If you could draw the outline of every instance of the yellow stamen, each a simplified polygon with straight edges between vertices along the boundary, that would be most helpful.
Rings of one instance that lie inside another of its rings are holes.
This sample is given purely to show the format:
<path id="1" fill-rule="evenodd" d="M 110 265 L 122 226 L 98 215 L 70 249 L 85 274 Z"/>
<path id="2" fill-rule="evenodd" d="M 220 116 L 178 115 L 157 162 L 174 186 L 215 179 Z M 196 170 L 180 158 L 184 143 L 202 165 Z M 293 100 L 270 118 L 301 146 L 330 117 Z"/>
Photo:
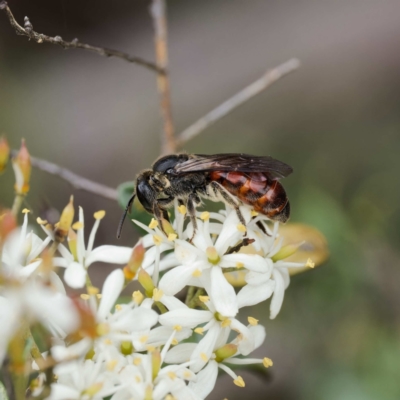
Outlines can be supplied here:
<path id="1" fill-rule="evenodd" d="M 96 212 L 93 215 L 96 220 L 100 220 L 103 219 L 106 213 L 104 210 L 100 210 Z"/>
<path id="2" fill-rule="evenodd" d="M 210 219 L 210 213 L 207 211 L 206 211 L 201 214 L 200 219 L 203 219 L 201 220 L 206 221 Z"/>
<path id="3" fill-rule="evenodd" d="M 82 294 L 81 293 L 80 298 L 84 300 L 87 300 L 91 297 L 87 294 Z"/>
<path id="4" fill-rule="evenodd" d="M 24 214 L 30 213 L 30 210 L 26 208 L 25 207 L 22 211 L 23 215 Z"/>
<path id="5" fill-rule="evenodd" d="M 177 375 L 173 372 L 171 371 L 167 373 L 169 377 L 169 378 L 173 380 L 177 378 Z"/>
<path id="6" fill-rule="evenodd" d="M 116 304 L 115 306 L 115 310 L 117 311 L 121 311 L 122 310 L 122 306 L 120 304 Z"/>
<path id="7" fill-rule="evenodd" d="M 152 219 L 148 226 L 149 226 L 150 229 L 153 229 L 157 227 L 158 225 L 158 221 L 153 218 Z"/>
<path id="8" fill-rule="evenodd" d="M 259 325 L 258 324 L 259 320 L 258 320 L 254 318 L 249 316 L 248 319 L 249 324 L 253 326 Z"/>
<path id="9" fill-rule="evenodd" d="M 312 258 L 308 258 L 307 262 L 306 263 L 306 267 L 313 268 L 315 267 L 315 263 L 310 259 Z"/>
<path id="10" fill-rule="evenodd" d="M 185 379 L 189 379 L 192 378 L 193 374 L 189 371 L 188 370 L 184 371 L 183 375 Z"/>
<path id="11" fill-rule="evenodd" d="M 199 296 L 199 300 L 204 303 L 208 302 L 210 300 L 209 296 Z"/>
<path id="12" fill-rule="evenodd" d="M 178 211 L 183 215 L 185 215 L 187 213 L 187 209 L 186 206 L 182 205 L 181 204 L 178 208 Z"/>
<path id="13" fill-rule="evenodd" d="M 200 358 L 205 362 L 209 361 L 208 360 L 208 356 L 204 353 L 202 353 L 204 352 L 200 353 Z"/>
<path id="14" fill-rule="evenodd" d="M 105 339 L 103 343 L 107 345 L 112 345 L 112 343 L 111 339 L 107 339 L 109 338 Z"/>
<path id="15" fill-rule="evenodd" d="M 176 345 L 180 342 L 175 338 L 174 338 L 171 343 L 172 345 Z"/>
<path id="16" fill-rule="evenodd" d="M 240 262 L 236 262 L 236 267 L 239 268 L 243 268 L 244 267 L 244 263 Z"/>
<path id="17" fill-rule="evenodd" d="M 169 241 L 173 241 L 177 238 L 177 234 L 171 233 L 168 235 L 168 239 Z"/>
<path id="18" fill-rule="evenodd" d="M 89 286 L 87 289 L 89 295 L 97 295 L 99 293 L 99 289 L 98 288 L 93 286 Z"/>
<path id="19" fill-rule="evenodd" d="M 98 293 L 100 294 L 96 294 L 97 299 L 101 299 L 102 298 L 102 294 Z"/>
<path id="20" fill-rule="evenodd" d="M 221 327 L 225 328 L 226 327 L 227 327 L 231 325 L 231 321 L 230 319 L 226 319 L 221 322 Z"/>
<path id="21" fill-rule="evenodd" d="M 39 217 L 36 219 L 36 220 L 39 225 L 45 225 L 49 222 L 46 220 L 44 220 Z"/>
<path id="22" fill-rule="evenodd" d="M 108 334 L 110 331 L 110 326 L 106 323 L 99 323 L 96 328 L 96 333 L 100 336 L 102 336 Z"/>
<path id="23" fill-rule="evenodd" d="M 136 367 L 137 366 L 141 364 L 142 360 L 141 358 L 137 357 L 138 358 L 134 358 L 133 363 Z"/>
<path id="24" fill-rule="evenodd" d="M 269 367 L 273 366 L 273 361 L 269 358 L 265 357 L 264 359 L 263 357 L 263 364 L 265 368 L 269 368 Z"/>
<path id="25" fill-rule="evenodd" d="M 238 224 L 237 227 L 238 231 L 244 233 L 245 233 L 247 229 L 246 228 L 243 224 Z"/>
<path id="26" fill-rule="evenodd" d="M 197 327 L 199 328 L 194 329 L 194 332 L 198 334 L 203 335 L 204 333 L 204 329 L 201 327 Z"/>
<path id="27" fill-rule="evenodd" d="M 141 343 L 146 343 L 148 339 L 148 336 L 146 335 L 144 335 L 139 338 L 139 339 Z"/>
<path id="28" fill-rule="evenodd" d="M 82 222 L 78 221 L 76 222 L 72 225 L 72 227 L 73 229 L 78 230 L 84 228 L 84 224 Z"/>
<path id="29" fill-rule="evenodd" d="M 107 362 L 107 370 L 109 371 L 113 371 L 115 368 L 118 362 L 117 360 L 112 360 Z"/>
<path id="30" fill-rule="evenodd" d="M 132 297 L 134 302 L 139 305 L 143 301 L 144 297 L 144 295 L 138 290 L 133 292 Z"/>
<path id="31" fill-rule="evenodd" d="M 141 383 L 142 380 L 140 375 L 136 375 L 135 377 L 135 381 L 138 383 Z"/>
<path id="32" fill-rule="evenodd" d="M 153 296 L 152 297 L 154 301 L 160 301 L 164 294 L 162 290 L 160 289 L 154 288 L 153 292 Z"/>
<path id="33" fill-rule="evenodd" d="M 148 345 L 147 347 L 146 345 L 146 350 L 150 353 L 154 352 L 156 350 L 155 346 Z"/>
<path id="34" fill-rule="evenodd" d="M 103 383 L 101 382 L 97 382 L 99 383 L 95 383 L 90 386 L 85 390 L 84 389 L 83 394 L 89 396 L 89 398 L 91 398 L 97 394 L 102 388 L 103 387 Z M 86 397 L 85 395 L 84 397 Z"/>
<path id="35" fill-rule="evenodd" d="M 153 235 L 153 240 L 154 244 L 158 246 L 159 245 L 162 243 L 162 239 L 161 237 L 157 235 Z"/>
<path id="36" fill-rule="evenodd" d="M 251 216 L 254 217 L 258 216 L 259 215 L 258 212 L 257 212 L 254 210 L 251 211 Z"/>
<path id="37" fill-rule="evenodd" d="M 172 328 L 178 332 L 182 330 L 182 326 L 180 325 L 176 325 Z"/>
<path id="38" fill-rule="evenodd" d="M 193 270 L 192 276 L 195 277 L 200 277 L 202 275 L 202 271 L 198 269 L 197 268 L 194 272 Z"/>
<path id="39" fill-rule="evenodd" d="M 245 387 L 245 383 L 242 377 L 240 376 L 238 376 L 233 382 L 236 386 L 241 387 Z"/>

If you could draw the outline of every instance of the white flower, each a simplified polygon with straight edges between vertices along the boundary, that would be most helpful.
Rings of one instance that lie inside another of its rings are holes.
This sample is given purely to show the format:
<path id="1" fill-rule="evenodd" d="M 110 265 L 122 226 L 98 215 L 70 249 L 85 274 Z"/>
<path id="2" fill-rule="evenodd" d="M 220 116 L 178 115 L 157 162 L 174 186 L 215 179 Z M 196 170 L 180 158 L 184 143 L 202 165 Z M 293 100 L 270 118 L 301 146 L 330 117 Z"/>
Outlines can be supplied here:
<path id="1" fill-rule="evenodd" d="M 70 251 L 62 244 L 58 244 L 58 249 L 62 257 L 55 257 L 53 260 L 55 266 L 66 268 L 64 275 L 65 282 L 72 288 L 80 288 L 85 285 L 88 267 L 95 262 L 103 262 L 117 264 L 126 264 L 131 256 L 132 249 L 128 247 L 105 245 L 93 249 L 95 237 L 100 221 L 104 216 L 104 212 L 100 211 L 94 214 L 95 218 L 95 222 L 90 234 L 87 246 L 85 246 L 84 235 L 84 217 L 83 210 L 80 206 L 79 211 L 79 222 L 77 228 L 77 239 L 73 246 L 70 242 Z M 53 233 L 42 226 L 46 233 L 53 239 Z M 75 241 L 74 237 L 71 241 Z"/>

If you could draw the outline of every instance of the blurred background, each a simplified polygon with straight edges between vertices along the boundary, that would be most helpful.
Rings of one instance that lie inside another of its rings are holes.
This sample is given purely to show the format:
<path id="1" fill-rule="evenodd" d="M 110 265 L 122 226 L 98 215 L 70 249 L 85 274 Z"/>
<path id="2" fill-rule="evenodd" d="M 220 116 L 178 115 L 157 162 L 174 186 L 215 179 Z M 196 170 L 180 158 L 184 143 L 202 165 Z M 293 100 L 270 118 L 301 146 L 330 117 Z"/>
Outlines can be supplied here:
<path id="1" fill-rule="evenodd" d="M 328 239 L 331 257 L 324 266 L 293 278 L 281 312 L 274 321 L 269 321 L 268 305 L 245 311 L 267 325 L 267 340 L 258 355 L 272 357 L 274 365 L 268 378 L 243 372 L 247 387 L 239 390 L 226 375 L 209 398 L 213 400 L 242 398 L 351 400 L 400 399 L 400 252 L 400 188 L 398 176 L 400 164 L 400 2 L 396 0 L 339 0 L 333 1 L 289 0 L 206 0 L 198 1 L 168 0 L 170 66 L 174 120 L 178 132 L 256 79 L 267 69 L 296 56 L 302 61 L 302 67 L 216 124 L 184 147 L 190 153 L 242 152 L 273 156 L 293 166 L 295 173 L 283 181 L 292 205 L 292 221 L 309 224 L 321 230 Z M 0 13 L 0 132 L 6 133 L 12 148 L 18 148 L 21 137 L 25 137 L 31 154 L 56 163 L 84 176 L 112 187 L 133 179 L 140 170 L 149 166 L 159 154 L 160 119 L 155 75 L 150 71 L 117 59 L 108 59 L 80 50 L 65 50 L 49 44 L 39 45 L 15 34 L 5 15 Z M 153 60 L 153 32 L 147 1 L 10 0 L 9 4 L 19 22 L 28 14 L 36 31 L 70 40 L 77 37 L 83 42 L 117 49 Z M 96 243 L 133 245 L 138 236 L 128 223 L 119 243 L 114 237 L 121 211 L 116 203 L 81 191 L 74 191 L 65 182 L 34 169 L 28 203 L 36 213 L 48 206 L 62 209 L 73 191 L 78 205 L 84 206 L 87 218 L 97 209 L 106 209 L 107 215 L 100 227 Z M 0 179 L 0 204 L 11 207 L 13 176 L 10 167 Z M 107 268 L 99 264 L 90 270 L 96 284 L 100 285 Z"/>

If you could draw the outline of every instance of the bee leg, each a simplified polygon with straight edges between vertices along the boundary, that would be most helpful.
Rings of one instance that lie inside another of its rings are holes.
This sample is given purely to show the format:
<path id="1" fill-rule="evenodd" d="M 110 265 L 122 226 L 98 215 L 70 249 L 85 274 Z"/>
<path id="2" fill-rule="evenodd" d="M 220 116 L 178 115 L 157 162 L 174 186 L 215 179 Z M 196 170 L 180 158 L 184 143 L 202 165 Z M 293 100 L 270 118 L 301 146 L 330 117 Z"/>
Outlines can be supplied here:
<path id="1" fill-rule="evenodd" d="M 216 182 L 211 182 L 212 187 L 215 193 L 220 193 L 223 198 L 226 202 L 227 204 L 234 208 L 237 214 L 240 223 L 246 226 L 246 223 L 244 218 L 240 210 L 239 205 L 225 189 L 221 185 Z M 247 230 L 245 234 L 244 236 L 248 235 L 247 234 Z"/>
<path id="2" fill-rule="evenodd" d="M 187 208 L 188 214 L 192 223 L 193 229 L 193 233 L 191 238 L 189 242 L 192 243 L 193 240 L 197 230 L 196 209 L 196 205 L 201 202 L 200 201 L 199 197 L 194 193 L 193 193 L 189 195 L 187 202 Z"/>
<path id="3" fill-rule="evenodd" d="M 165 235 L 168 236 L 164 229 L 164 227 L 162 221 L 164 219 L 168 221 L 169 223 L 169 218 L 167 210 L 161 208 L 157 201 L 153 207 L 153 213 L 157 221 L 160 228 Z"/>
<path id="4" fill-rule="evenodd" d="M 272 236 L 269 234 L 268 233 L 265 227 L 261 221 L 257 221 L 259 222 L 256 222 L 256 225 L 260 228 L 262 232 L 268 236 Z"/>

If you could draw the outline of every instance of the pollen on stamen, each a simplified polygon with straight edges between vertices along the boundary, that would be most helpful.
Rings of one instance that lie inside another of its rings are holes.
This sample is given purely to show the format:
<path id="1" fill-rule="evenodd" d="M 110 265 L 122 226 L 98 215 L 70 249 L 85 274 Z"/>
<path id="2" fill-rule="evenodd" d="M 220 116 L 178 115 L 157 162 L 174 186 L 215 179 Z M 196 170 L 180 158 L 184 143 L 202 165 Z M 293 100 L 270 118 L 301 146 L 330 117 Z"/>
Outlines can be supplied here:
<path id="1" fill-rule="evenodd" d="M 200 216 L 200 220 L 201 219 L 204 221 L 206 221 L 210 219 L 210 213 L 208 211 L 204 211 Z"/>
<path id="2" fill-rule="evenodd" d="M 30 210 L 26 208 L 25 207 L 22 211 L 23 215 L 24 214 L 30 213 Z"/>
<path id="3" fill-rule="evenodd" d="M 137 366 L 141 364 L 142 360 L 141 358 L 137 357 L 138 358 L 134 358 L 133 363 L 136 367 Z"/>
<path id="4" fill-rule="evenodd" d="M 122 305 L 118 304 L 115 305 L 115 310 L 117 311 L 121 311 L 122 309 Z"/>
<path id="5" fill-rule="evenodd" d="M 87 289 L 89 295 L 97 295 L 99 292 L 99 288 L 93 286 L 89 286 Z"/>
<path id="6" fill-rule="evenodd" d="M 74 230 L 78 230 L 84 228 L 84 224 L 82 222 L 79 221 L 75 222 L 72 226 L 72 227 Z"/>
<path id="7" fill-rule="evenodd" d="M 177 376 L 174 372 L 170 371 L 166 374 L 168 374 L 169 378 L 173 380 L 177 378 Z"/>
<path id="8" fill-rule="evenodd" d="M 96 220 L 100 220 L 103 219 L 106 213 L 104 210 L 100 210 L 96 212 L 93 215 Z"/>
<path id="9" fill-rule="evenodd" d="M 177 236 L 177 234 L 171 233 L 168 235 L 168 241 L 172 241 L 176 240 Z"/>
<path id="10" fill-rule="evenodd" d="M 237 227 L 238 231 L 244 233 L 245 233 L 247 229 L 246 228 L 243 224 L 238 224 Z"/>
<path id="11" fill-rule="evenodd" d="M 186 206 L 182 205 L 181 204 L 178 208 L 178 211 L 183 215 L 185 215 L 187 213 L 187 209 Z"/>
<path id="12" fill-rule="evenodd" d="M 140 305 L 144 298 L 144 296 L 141 292 L 137 290 L 138 291 L 134 291 L 132 294 L 133 301 L 137 304 Z"/>
<path id="13" fill-rule="evenodd" d="M 258 216 L 259 215 L 258 212 L 254 211 L 256 210 L 251 210 L 251 216 L 254 217 Z"/>
<path id="14" fill-rule="evenodd" d="M 199 328 L 194 329 L 194 332 L 198 334 L 203 335 L 204 333 L 204 329 L 201 327 L 197 327 Z"/>
<path id="15" fill-rule="evenodd" d="M 273 366 L 273 362 L 270 358 L 264 357 L 263 360 L 263 365 L 265 368 L 269 368 L 269 367 Z"/>
<path id="16" fill-rule="evenodd" d="M 87 294 L 82 294 L 81 293 L 80 298 L 84 300 L 89 300 L 90 296 Z"/>
<path id="17" fill-rule="evenodd" d="M 109 371 L 113 371 L 115 368 L 118 362 L 117 360 L 111 360 L 107 362 L 107 370 Z"/>
<path id="18" fill-rule="evenodd" d="M 154 346 L 148 345 L 150 346 L 146 346 L 146 350 L 150 353 L 154 352 L 156 349 L 156 347 Z"/>
<path id="19" fill-rule="evenodd" d="M 244 267 L 244 263 L 240 262 L 236 262 L 236 268 L 239 268 L 237 269 L 242 268 Z"/>
<path id="20" fill-rule="evenodd" d="M 148 336 L 146 335 L 144 335 L 140 337 L 139 340 L 141 343 L 146 343 L 148 339 Z"/>
<path id="21" fill-rule="evenodd" d="M 171 344 L 175 346 L 175 345 L 179 344 L 179 341 L 175 338 L 174 338 L 171 343 Z"/>
<path id="22" fill-rule="evenodd" d="M 310 259 L 312 258 L 308 258 L 307 262 L 306 263 L 306 267 L 313 268 L 315 267 L 315 263 Z"/>
<path id="23" fill-rule="evenodd" d="M 44 220 L 39 217 L 36 219 L 36 222 L 40 225 L 45 225 L 49 222 L 46 220 Z"/>
<path id="24" fill-rule="evenodd" d="M 160 289 L 155 288 L 153 291 L 153 296 L 152 296 L 154 301 L 160 301 L 164 294 L 162 290 Z"/>
<path id="25" fill-rule="evenodd" d="M 236 386 L 241 387 L 245 387 L 245 383 L 242 377 L 240 376 L 238 376 L 233 382 Z"/>
<path id="26" fill-rule="evenodd" d="M 205 362 L 207 362 L 209 358 L 208 357 L 203 351 L 201 354 L 200 352 L 200 358 Z"/>
<path id="27" fill-rule="evenodd" d="M 193 377 L 193 373 L 187 370 L 183 373 L 183 375 L 185 379 L 189 379 Z"/>
<path id="28" fill-rule="evenodd" d="M 162 239 L 161 237 L 157 235 L 153 235 L 153 240 L 154 244 L 158 246 L 162 243 Z"/>
<path id="29" fill-rule="evenodd" d="M 224 327 L 229 327 L 231 325 L 231 321 L 230 319 L 226 319 L 221 322 L 221 327 L 226 328 Z"/>
<path id="30" fill-rule="evenodd" d="M 199 300 L 204 303 L 208 302 L 210 300 L 209 296 L 199 296 Z"/>
<path id="31" fill-rule="evenodd" d="M 96 294 L 96 298 L 99 299 L 103 298 L 102 297 L 102 294 L 100 293 L 98 294 Z"/>
<path id="32" fill-rule="evenodd" d="M 182 326 L 180 325 L 176 325 L 172 328 L 178 332 L 182 330 Z"/>
<path id="33" fill-rule="evenodd" d="M 150 229 L 153 229 L 157 227 L 158 225 L 158 221 L 153 218 L 152 219 L 148 226 L 149 226 Z"/>
<path id="34" fill-rule="evenodd" d="M 259 325 L 258 324 L 259 320 L 256 319 L 250 316 L 249 315 L 248 320 L 249 324 L 253 326 Z"/>
<path id="35" fill-rule="evenodd" d="M 200 277 L 202 275 L 202 271 L 198 269 L 197 268 L 194 272 L 193 270 L 192 276 L 195 277 Z"/>

